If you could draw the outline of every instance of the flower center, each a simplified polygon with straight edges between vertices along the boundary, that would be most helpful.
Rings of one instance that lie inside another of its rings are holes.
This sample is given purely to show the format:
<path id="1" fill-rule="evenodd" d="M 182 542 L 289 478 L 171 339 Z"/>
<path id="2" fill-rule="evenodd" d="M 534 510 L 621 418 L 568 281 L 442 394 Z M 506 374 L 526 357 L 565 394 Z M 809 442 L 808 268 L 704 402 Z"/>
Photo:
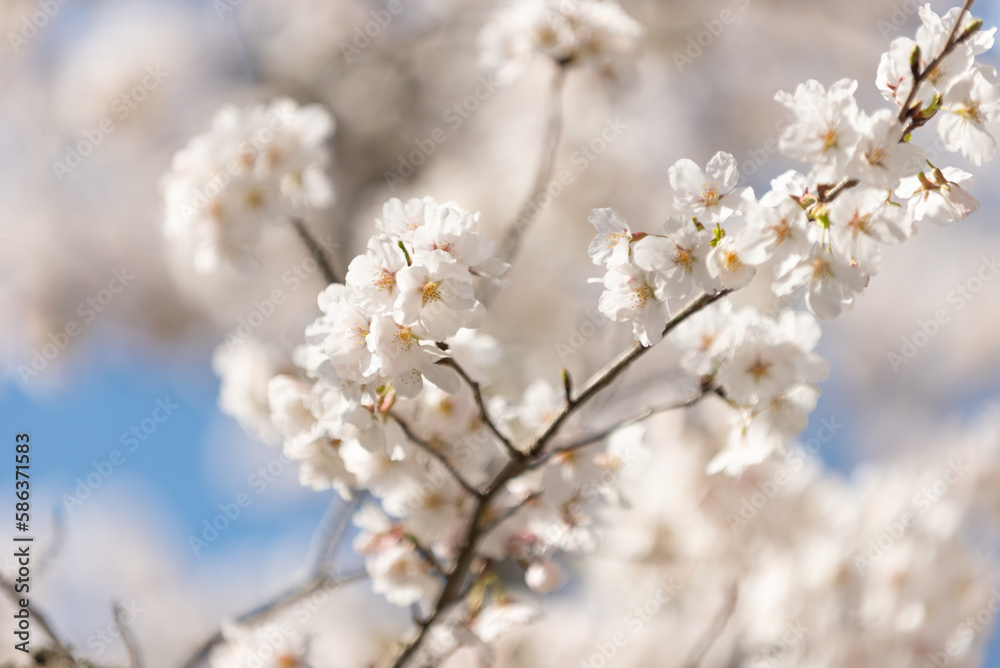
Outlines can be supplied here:
<path id="1" fill-rule="evenodd" d="M 743 268 L 743 264 L 740 259 L 736 251 L 732 250 L 728 250 L 723 253 L 723 266 L 730 272 L 737 272 Z"/>
<path id="2" fill-rule="evenodd" d="M 633 295 L 633 305 L 637 308 L 645 308 L 650 300 L 654 298 L 653 290 L 648 284 L 643 284 L 635 288 Z"/>
<path id="3" fill-rule="evenodd" d="M 820 136 L 824 144 L 823 149 L 824 151 L 838 147 L 839 141 L 839 136 L 836 128 L 830 125 Z"/>
<path id="4" fill-rule="evenodd" d="M 440 300 L 439 282 L 429 282 L 424 284 L 421 290 L 423 305 Z"/>
<path id="5" fill-rule="evenodd" d="M 675 245 L 673 261 L 675 265 L 683 267 L 685 271 L 690 272 L 694 259 L 693 254 L 690 249 L 685 248 L 679 245 Z"/>
<path id="6" fill-rule="evenodd" d="M 881 143 L 877 146 L 869 149 L 864 155 L 869 164 L 876 166 L 881 165 L 888 156 L 889 150 L 885 143 Z"/>
<path id="7" fill-rule="evenodd" d="M 713 206 L 718 204 L 721 198 L 720 192 L 715 182 L 715 181 L 703 184 L 703 189 L 702 198 L 706 206 Z"/>
<path id="8" fill-rule="evenodd" d="M 383 268 L 381 268 L 380 273 L 376 275 L 374 282 L 375 287 L 380 291 L 392 293 L 396 284 L 395 274 Z"/>
<path id="9" fill-rule="evenodd" d="M 772 365 L 758 358 L 748 370 L 749 373 L 755 382 L 759 383 L 769 376 L 769 371 Z"/>

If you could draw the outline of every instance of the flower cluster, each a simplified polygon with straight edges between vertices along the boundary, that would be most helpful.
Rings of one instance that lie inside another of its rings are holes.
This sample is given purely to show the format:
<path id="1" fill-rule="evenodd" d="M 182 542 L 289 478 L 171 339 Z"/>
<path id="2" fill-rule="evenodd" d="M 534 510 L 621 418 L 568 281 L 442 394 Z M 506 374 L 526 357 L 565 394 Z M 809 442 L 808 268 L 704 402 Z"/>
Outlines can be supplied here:
<path id="1" fill-rule="evenodd" d="M 681 365 L 710 385 L 737 411 L 728 444 L 708 464 L 708 472 L 740 473 L 750 465 L 759 464 L 774 452 L 782 449 L 803 432 L 820 395 L 817 383 L 824 381 L 829 373 L 829 363 L 813 350 L 820 337 L 820 327 L 815 318 L 808 313 L 785 309 L 772 319 L 749 306 L 734 312 L 727 300 L 709 306 L 679 325 L 672 340 L 685 352 Z"/>
<path id="2" fill-rule="evenodd" d="M 324 171 L 327 155 L 324 144 L 334 129 L 333 118 L 319 105 L 300 106 L 289 98 L 277 98 L 269 104 L 259 104 L 246 109 L 226 105 L 215 114 L 210 132 L 194 137 L 173 159 L 171 172 L 163 178 L 161 185 L 166 205 L 164 232 L 192 256 L 196 270 L 202 273 L 213 272 L 223 263 L 246 264 L 260 237 L 263 223 L 302 214 L 307 209 L 328 207 L 332 200 L 332 187 Z"/>
<path id="3" fill-rule="evenodd" d="M 539 56 L 551 59 L 561 65 L 580 64 L 593 67 L 603 75 L 614 78 L 620 77 L 628 71 L 643 31 L 640 25 L 623 11 L 615 0 L 514 0 L 495 15 L 479 34 L 479 51 L 482 67 L 497 76 L 500 81 L 509 82 L 521 74 L 530 61 Z"/>

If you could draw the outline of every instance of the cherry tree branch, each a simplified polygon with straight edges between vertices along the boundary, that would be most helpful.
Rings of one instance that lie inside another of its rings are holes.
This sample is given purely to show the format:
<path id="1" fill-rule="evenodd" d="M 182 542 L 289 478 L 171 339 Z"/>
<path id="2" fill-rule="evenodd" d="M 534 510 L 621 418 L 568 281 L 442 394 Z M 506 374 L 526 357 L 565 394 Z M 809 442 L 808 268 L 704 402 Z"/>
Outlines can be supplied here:
<path id="1" fill-rule="evenodd" d="M 556 456 L 583 448 L 599 442 L 607 438 L 616 431 L 641 422 L 659 413 L 691 407 L 696 404 L 708 394 L 708 390 L 702 390 L 695 396 L 685 401 L 651 407 L 640 414 L 623 420 L 600 431 L 584 437 L 579 440 L 567 445 L 558 447 L 547 451 L 526 468 L 530 470 L 537 468 Z"/>
<path id="2" fill-rule="evenodd" d="M 238 617 L 237 621 L 241 623 L 250 623 L 259 621 L 288 608 L 311 595 L 325 588 L 331 590 L 358 581 L 367 577 L 367 573 L 362 571 L 340 575 L 323 573 L 311 578 L 299 585 L 257 608 Z M 198 668 L 209 656 L 213 648 L 224 640 L 221 629 L 202 644 L 183 665 L 183 668 Z"/>
<path id="3" fill-rule="evenodd" d="M 317 263 L 324 277 L 328 284 L 337 283 L 342 283 L 343 280 L 338 274 L 333 266 L 329 253 L 325 251 L 305 225 L 304 221 L 299 218 L 292 218 L 291 222 L 294 229 L 303 243 L 309 251 L 313 258 Z"/>
<path id="4" fill-rule="evenodd" d="M 353 490 L 353 498 L 346 502 L 338 502 L 339 497 L 335 496 L 315 533 L 314 539 L 315 553 L 311 573 L 317 576 L 326 571 L 334 551 L 339 544 L 349 525 L 351 518 L 360 505 L 365 495 L 363 490 Z"/>
<path id="5" fill-rule="evenodd" d="M 721 634 L 733 613 L 738 599 L 738 587 L 735 582 L 729 589 L 722 609 L 716 618 L 690 654 L 684 664 L 684 668 L 698 668 L 707 653 Z"/>
<path id="6" fill-rule="evenodd" d="M 481 390 L 479 383 L 473 380 L 454 358 L 445 358 L 437 362 L 443 366 L 447 366 L 455 370 L 472 391 L 478 410 L 480 419 L 502 444 L 512 458 L 520 458 L 524 456 L 512 443 L 498 428 L 489 415 Z"/>
<path id="7" fill-rule="evenodd" d="M 959 37 L 959 30 L 961 29 L 962 21 L 973 5 L 974 0 L 965 0 L 963 5 L 940 54 L 931 60 L 923 70 L 917 73 L 913 73 L 914 81 L 905 101 L 898 112 L 898 120 L 902 123 L 916 111 L 911 108 L 914 102 L 920 86 L 942 63 L 945 58 L 954 50 L 957 45 L 969 37 L 973 33 L 964 33 Z"/>
<path id="8" fill-rule="evenodd" d="M 508 228 L 498 257 L 504 261 L 512 264 L 518 255 L 523 237 L 528 228 L 536 221 L 543 208 L 540 203 L 541 196 L 550 183 L 554 172 L 557 153 L 563 129 L 562 98 L 562 91 L 566 75 L 566 68 L 561 64 L 556 67 L 550 86 L 550 107 L 545 136 L 543 140 L 541 160 L 529 194 L 523 202 Z M 481 300 L 484 305 L 488 305 L 497 291 L 494 284 L 487 284 Z"/>
<path id="9" fill-rule="evenodd" d="M 913 83 L 904 102 L 901 106 L 897 117 L 900 123 L 906 123 L 900 142 L 904 141 L 906 136 L 925 123 L 927 119 L 919 121 L 913 117 L 917 114 L 918 109 L 913 106 L 920 87 L 958 45 L 971 37 L 975 31 L 963 31 L 962 22 L 975 0 L 965 0 L 960 12 L 940 53 L 935 57 L 920 72 L 911 72 Z M 843 192 L 860 184 L 859 180 L 846 177 L 829 190 L 819 193 L 819 200 L 822 204 L 831 202 Z"/>
<path id="10" fill-rule="evenodd" d="M 569 400 L 560 412 L 522 451 L 525 456 L 509 460 L 477 500 L 467 524 L 460 551 L 447 575 L 446 582 L 429 615 L 417 625 L 416 633 L 389 662 L 391 668 L 403 668 L 422 645 L 431 627 L 460 597 L 464 584 L 476 557 L 480 538 L 492 523 L 485 522 L 490 504 L 506 483 L 526 471 L 537 458 L 542 456 L 547 445 L 566 421 L 601 391 L 608 386 L 651 348 L 637 342 L 592 376 L 577 395 Z M 711 294 L 705 294 L 691 302 L 668 321 L 663 332 L 664 337 L 689 317 L 732 292 L 728 289 Z"/>
<path id="11" fill-rule="evenodd" d="M 78 665 L 75 660 L 68 644 L 63 642 L 52 626 L 47 615 L 29 603 L 27 609 L 29 614 L 53 643 L 56 653 L 66 660 L 74 668 Z M 0 586 L 15 606 L 20 606 L 19 600 L 24 598 L 17 590 L 12 582 L 0 574 Z"/>
<path id="12" fill-rule="evenodd" d="M 467 481 L 445 454 L 441 452 L 428 442 L 417 435 L 408 424 L 407 422 L 395 414 L 390 413 L 390 417 L 397 422 L 409 440 L 430 456 L 441 464 L 450 474 L 468 493 L 477 498 L 483 496 L 483 492 L 474 485 Z"/>
<path id="13" fill-rule="evenodd" d="M 143 664 L 138 648 L 138 645 L 130 629 L 128 629 L 128 623 L 124 618 L 124 612 L 120 604 L 117 601 L 112 604 L 112 612 L 114 621 L 128 653 L 130 668 L 142 668 Z"/>

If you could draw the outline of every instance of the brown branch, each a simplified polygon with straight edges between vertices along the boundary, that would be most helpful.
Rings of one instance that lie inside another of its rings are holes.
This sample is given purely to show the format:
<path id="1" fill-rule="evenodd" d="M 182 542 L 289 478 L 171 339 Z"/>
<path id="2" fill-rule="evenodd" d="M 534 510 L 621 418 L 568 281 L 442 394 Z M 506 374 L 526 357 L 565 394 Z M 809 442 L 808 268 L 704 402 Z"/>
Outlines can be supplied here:
<path id="1" fill-rule="evenodd" d="M 499 257 L 505 262 L 513 263 L 519 252 L 523 237 L 528 228 L 536 221 L 542 210 L 539 200 L 551 181 L 554 172 L 557 153 L 563 129 L 562 91 L 567 69 L 562 65 L 557 65 L 550 87 L 550 110 L 543 143 L 541 160 L 531 189 L 508 227 Z M 484 305 L 488 305 L 496 291 L 496 286 L 489 283 L 485 286 L 481 300 Z"/>
<path id="2" fill-rule="evenodd" d="M 707 653 L 721 634 L 733 613 L 738 599 L 738 586 L 734 583 L 728 591 L 726 600 L 721 611 L 695 647 L 683 665 L 683 668 L 698 668 Z"/>
<path id="3" fill-rule="evenodd" d="M 310 579 L 289 591 L 253 610 L 238 617 L 237 621 L 241 623 L 251 623 L 265 618 L 289 607 L 324 588 L 335 589 L 367 577 L 367 573 L 362 571 L 341 575 L 335 575 L 324 573 Z M 224 640 L 221 630 L 203 642 L 187 661 L 183 664 L 184 668 L 196 668 L 208 658 L 213 648 Z"/>
<path id="4" fill-rule="evenodd" d="M 63 642 L 55 631 L 47 616 L 35 606 L 29 603 L 26 607 L 31 618 L 38 624 L 53 643 L 55 652 L 70 663 L 74 668 L 78 665 L 75 660 L 68 644 Z M 0 586 L 16 607 L 20 605 L 20 600 L 24 598 L 16 589 L 14 584 L 4 576 L 0 575 Z"/>
<path id="5" fill-rule="evenodd" d="M 617 378 L 651 348 L 636 343 L 591 377 L 576 397 L 567 402 L 563 409 L 532 441 L 530 447 L 522 449 L 524 457 L 510 460 L 479 497 L 468 521 L 460 552 L 447 576 L 445 584 L 428 617 L 418 624 L 414 637 L 404 644 L 388 664 L 394 668 L 402 668 L 415 654 L 426 638 L 428 631 L 450 606 L 459 600 L 465 580 L 476 557 L 479 539 L 490 525 L 483 523 L 490 503 L 507 482 L 521 474 L 539 457 L 543 455 L 544 449 L 565 421 Z M 716 293 L 702 295 L 676 314 L 666 325 L 663 332 L 664 337 L 689 317 L 732 292 L 728 289 Z"/>
<path id="6" fill-rule="evenodd" d="M 577 441 L 570 444 L 549 450 L 539 457 L 528 466 L 529 470 L 537 468 L 556 456 L 583 448 L 606 439 L 615 432 L 626 427 L 639 423 L 654 415 L 668 411 L 691 407 L 705 397 L 708 391 L 702 390 L 696 396 L 683 402 L 668 404 L 652 407 L 640 414 L 623 420 L 600 431 L 584 437 Z"/>
<path id="7" fill-rule="evenodd" d="M 123 617 L 123 609 L 117 601 L 112 604 L 112 610 L 113 618 L 128 654 L 130 668 L 142 668 L 143 664 L 136 640 L 131 632 L 128 628 L 128 622 Z"/>
<path id="8" fill-rule="evenodd" d="M 338 283 L 342 283 L 343 279 L 339 277 L 333 266 L 329 255 L 320 245 L 305 225 L 304 221 L 299 218 L 292 218 L 291 221 L 293 227 L 301 240 L 317 263 L 324 277 L 328 284 Z"/>
<path id="9" fill-rule="evenodd" d="M 444 358 L 437 363 L 455 370 L 472 391 L 479 414 L 479 418 L 503 445 L 509 455 L 514 458 L 524 458 L 524 453 L 518 450 L 512 443 L 498 428 L 488 413 L 479 383 L 473 380 L 454 358 Z"/>
<path id="10" fill-rule="evenodd" d="M 920 72 L 915 75 L 913 83 L 905 101 L 898 112 L 898 119 L 902 124 L 913 112 L 912 107 L 920 86 L 934 70 L 938 68 L 946 57 L 951 53 L 958 44 L 968 38 L 971 34 L 963 35 L 960 39 L 958 35 L 963 19 L 970 9 L 975 0 L 966 0 L 952 28 L 944 47 L 940 53 Z"/>
<path id="11" fill-rule="evenodd" d="M 407 423 L 407 422 L 394 413 L 390 413 L 390 417 L 397 422 L 403 431 L 407 438 L 430 456 L 441 464 L 462 487 L 470 494 L 475 497 L 482 497 L 483 492 L 464 478 L 464 477 L 445 455 L 425 440 L 418 436 Z"/>

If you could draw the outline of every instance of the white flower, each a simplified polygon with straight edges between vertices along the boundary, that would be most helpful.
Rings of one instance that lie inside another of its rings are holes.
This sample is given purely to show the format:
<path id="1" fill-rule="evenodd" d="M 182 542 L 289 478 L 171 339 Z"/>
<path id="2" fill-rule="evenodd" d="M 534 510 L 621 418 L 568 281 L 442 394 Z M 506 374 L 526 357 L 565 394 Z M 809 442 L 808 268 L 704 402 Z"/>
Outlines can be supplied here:
<path id="1" fill-rule="evenodd" d="M 224 263 L 247 265 L 251 259 L 264 223 L 300 214 L 306 209 L 327 207 L 332 199 L 332 188 L 323 170 L 327 157 L 325 142 L 333 130 L 333 120 L 326 111 L 315 105 L 302 107 L 288 98 L 278 98 L 267 105 L 261 104 L 242 110 L 227 105 L 214 115 L 210 131 L 194 138 L 174 156 L 171 170 L 161 182 L 166 208 L 164 233 L 193 257 L 195 269 L 202 273 L 212 272 Z"/>
<path id="2" fill-rule="evenodd" d="M 734 401 L 741 405 L 752 406 L 760 402 L 767 402 L 787 390 L 797 379 L 797 372 L 791 347 L 786 344 L 751 338 L 742 342 L 732 359 L 719 372 L 719 381 L 724 385 L 727 395 Z"/>
<path id="3" fill-rule="evenodd" d="M 988 76 L 982 69 L 977 69 L 954 83 L 944 97 L 938 130 L 946 148 L 951 151 L 959 151 L 974 164 L 978 166 L 993 159 L 996 153 L 996 140 L 985 125 L 1000 120 L 1000 89 L 994 76 Z"/>
<path id="4" fill-rule="evenodd" d="M 307 643 L 303 636 L 290 625 L 275 623 L 254 626 L 224 622 L 221 629 L 224 642 L 213 650 L 210 658 L 211 668 L 244 668 L 251 666 L 262 668 L 308 668 L 310 664 L 307 659 Z"/>
<path id="5" fill-rule="evenodd" d="M 440 587 L 440 582 L 431 572 L 426 561 L 409 541 L 400 539 L 366 558 L 365 563 L 366 570 L 371 578 L 373 592 L 384 595 L 390 604 L 402 607 L 409 606 L 433 595 Z"/>
<path id="6" fill-rule="evenodd" d="M 267 395 L 270 408 L 271 421 L 284 437 L 285 445 L 303 444 L 314 440 L 322 434 L 323 430 L 313 410 L 313 390 L 312 386 L 295 377 L 287 375 L 277 375 L 271 379 L 267 386 Z"/>
<path id="7" fill-rule="evenodd" d="M 846 167 L 848 175 L 860 179 L 863 184 L 885 189 L 894 189 L 902 177 L 915 175 L 925 163 L 925 154 L 922 148 L 908 142 L 902 142 L 903 128 L 893 111 L 882 109 L 869 117 L 863 113 L 859 115 L 860 140 L 854 156 L 848 163 Z"/>
<path id="8" fill-rule="evenodd" d="M 413 264 L 421 263 L 423 255 L 443 251 L 453 259 L 462 273 L 483 276 L 497 281 L 510 265 L 492 257 L 494 242 L 476 232 L 480 213 L 470 213 L 452 201 L 438 204 L 431 198 L 424 198 L 423 203 L 424 223 L 412 229 Z"/>
<path id="9" fill-rule="evenodd" d="M 632 233 L 626 221 L 610 208 L 593 209 L 588 219 L 591 224 L 596 228 L 597 233 L 589 248 L 589 254 L 595 264 L 605 266 L 609 268 L 628 262 Z"/>
<path id="10" fill-rule="evenodd" d="M 392 198 L 383 205 L 382 218 L 376 219 L 376 228 L 382 234 L 394 239 L 401 240 L 405 242 L 412 242 L 414 232 L 436 214 L 438 205 L 433 198 L 427 197 L 421 199 L 413 198 L 404 202 L 397 198 Z"/>
<path id="11" fill-rule="evenodd" d="M 673 217 L 666 222 L 668 233 L 666 237 L 647 236 L 634 244 L 633 253 L 637 265 L 655 272 L 657 277 L 663 282 L 663 293 L 669 299 L 685 299 L 697 288 L 709 293 L 717 289 L 718 283 L 712 276 L 708 259 L 711 252 L 711 236 L 706 230 L 698 230 L 692 222 Z"/>
<path id="12" fill-rule="evenodd" d="M 681 363 L 686 370 L 698 376 L 713 374 L 718 368 L 721 358 L 729 353 L 736 335 L 736 324 L 733 317 L 731 303 L 727 300 L 721 300 L 711 304 L 685 320 L 672 332 L 671 339 L 683 352 Z"/>
<path id="13" fill-rule="evenodd" d="M 549 593 L 560 588 L 565 584 L 567 577 L 565 571 L 556 563 L 552 561 L 543 561 L 532 563 L 525 571 L 525 584 L 533 591 L 543 594 Z"/>
<path id="14" fill-rule="evenodd" d="M 741 257 L 740 245 L 738 240 L 731 236 L 721 238 L 708 256 L 708 266 L 710 275 L 718 280 L 724 289 L 738 289 L 748 284 L 755 274 L 755 268 Z"/>
<path id="15" fill-rule="evenodd" d="M 318 303 L 324 314 L 306 328 L 305 337 L 307 342 L 322 352 L 323 360 L 333 366 L 333 373 L 338 379 L 363 382 L 371 364 L 371 355 L 367 338 L 371 329 L 371 318 L 355 305 L 356 293 L 344 285 L 332 284 L 319 294 Z M 318 368 L 318 375 L 325 375 Z"/>
<path id="16" fill-rule="evenodd" d="M 928 220 L 939 225 L 946 225 L 962 219 L 978 210 L 980 204 L 968 191 L 973 182 L 972 175 L 956 167 L 946 167 L 942 170 L 933 170 L 931 180 L 924 173 L 903 180 L 896 192 L 901 198 L 908 198 L 907 209 L 910 216 L 916 221 Z"/>
<path id="17" fill-rule="evenodd" d="M 870 275 L 879 272 L 881 255 L 877 242 L 884 244 L 898 244 L 910 237 L 912 233 L 912 220 L 902 207 L 887 200 L 887 193 L 882 190 L 858 187 L 844 192 L 829 205 L 830 232 L 836 251 L 853 259 L 862 272 Z"/>
<path id="18" fill-rule="evenodd" d="M 536 620 L 538 616 L 538 612 L 530 606 L 508 600 L 504 602 L 497 602 L 490 605 L 480 612 L 472 623 L 472 629 L 476 636 L 485 643 L 490 644 L 496 641 L 499 637 L 524 626 Z"/>
<path id="19" fill-rule="evenodd" d="M 803 286 L 807 287 L 806 302 L 810 310 L 821 319 L 834 319 L 846 308 L 850 308 L 853 304 L 855 294 L 863 290 L 867 283 L 867 278 L 847 261 L 825 248 L 819 248 L 781 275 L 775 278 L 772 287 L 777 296 L 786 296 Z"/>
<path id="20" fill-rule="evenodd" d="M 495 75 L 500 83 L 507 83 L 519 76 L 532 59 L 538 56 L 547 57 L 562 65 L 577 64 L 592 66 L 599 72 L 610 77 L 620 77 L 629 70 L 642 31 L 641 26 L 628 16 L 614 0 L 515 0 L 496 13 L 478 35 L 479 60 L 482 68 Z"/>
<path id="21" fill-rule="evenodd" d="M 244 431 L 268 443 L 279 442 L 279 432 L 272 423 L 268 400 L 268 383 L 272 377 L 290 367 L 289 361 L 283 360 L 277 351 L 253 339 L 238 341 L 234 339 L 215 350 L 212 361 L 213 370 L 221 380 L 218 401 L 219 410 L 237 419 Z"/>
<path id="22" fill-rule="evenodd" d="M 780 274 L 809 254 L 814 244 L 818 239 L 818 227 L 810 224 L 804 211 L 799 204 L 788 196 L 777 198 L 777 203 L 772 206 L 757 204 L 749 206 L 746 213 L 747 227 L 736 236 L 736 247 L 743 262 L 757 266 L 773 258 L 775 274 Z"/>
<path id="23" fill-rule="evenodd" d="M 677 213 L 696 218 L 703 224 L 712 224 L 723 222 L 731 216 L 741 211 L 747 202 L 754 198 L 751 188 L 736 188 L 740 176 L 737 163 L 732 155 L 718 151 L 703 170 L 690 159 L 680 159 L 669 170 L 670 183 L 675 192 L 674 199 L 674 207 Z"/>
<path id="24" fill-rule="evenodd" d="M 452 370 L 443 368 L 435 363 L 446 355 L 435 346 L 422 345 L 419 337 L 411 328 L 400 325 L 390 315 L 375 317 L 367 341 L 372 354 L 372 362 L 367 375 L 377 373 L 391 381 L 399 396 L 406 399 L 417 395 L 422 386 L 422 376 L 426 375 L 435 385 L 448 392 L 458 391 L 459 381 Z"/>
<path id="25" fill-rule="evenodd" d="M 396 274 L 407 265 L 406 256 L 395 240 L 385 234 L 369 238 L 367 253 L 357 256 L 350 263 L 345 279 L 346 284 L 355 289 L 351 299 L 371 316 L 387 313 L 391 313 L 397 296 Z"/>
<path id="26" fill-rule="evenodd" d="M 664 289 L 666 284 L 655 272 L 644 269 L 637 264 L 627 263 L 615 267 L 607 272 L 603 279 L 605 290 L 599 301 L 599 309 L 604 315 L 617 322 L 632 321 L 634 337 L 646 346 L 651 346 L 660 341 L 669 315 Z"/>
<path id="27" fill-rule="evenodd" d="M 854 95 L 857 85 L 856 81 L 844 79 L 834 83 L 828 91 L 814 79 L 799 85 L 793 95 L 783 91 L 778 93 L 775 99 L 795 115 L 796 121 L 785 130 L 779 139 L 779 148 L 788 157 L 813 164 L 812 178 L 822 182 L 834 182 L 841 176 L 848 161 L 852 156 L 860 138 L 857 122 L 858 110 Z"/>
<path id="28" fill-rule="evenodd" d="M 442 250 L 438 250 L 420 255 L 420 262 L 399 270 L 397 277 L 398 293 L 393 312 L 396 322 L 401 325 L 412 328 L 418 336 L 441 342 L 456 334 L 463 327 L 474 328 L 479 326 L 485 313 L 482 304 L 475 299 L 473 286 L 467 275 L 449 254 Z"/>

